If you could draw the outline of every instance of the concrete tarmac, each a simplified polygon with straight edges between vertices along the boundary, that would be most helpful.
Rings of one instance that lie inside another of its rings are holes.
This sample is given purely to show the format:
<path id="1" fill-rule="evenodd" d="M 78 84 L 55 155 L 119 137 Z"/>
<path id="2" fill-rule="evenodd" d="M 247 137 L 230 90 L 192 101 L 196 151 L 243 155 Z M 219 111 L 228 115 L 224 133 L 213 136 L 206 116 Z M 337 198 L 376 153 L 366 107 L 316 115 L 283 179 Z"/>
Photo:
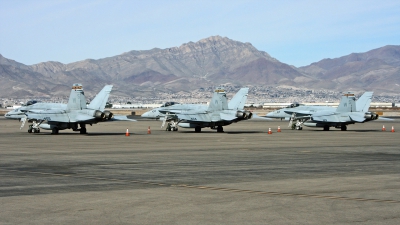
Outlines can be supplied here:
<path id="1" fill-rule="evenodd" d="M 20 122 L 0 118 L 0 224 L 400 224 L 400 123 L 396 121 L 376 121 L 348 126 L 348 132 L 332 128 L 329 132 L 305 127 L 302 131 L 289 130 L 287 121 L 244 121 L 224 127 L 224 134 L 205 128 L 199 134 L 192 129 L 181 129 L 177 132 L 167 132 L 160 129 L 161 121 L 115 122 L 106 122 L 87 127 L 89 134 L 84 135 L 68 130 L 60 131 L 58 136 L 44 130 L 37 134 L 27 134 L 27 125 L 19 131 Z M 399 129 L 395 133 L 390 132 L 392 126 Z M 270 126 L 274 134 L 266 134 Z M 131 136 L 124 136 L 128 127 Z M 282 130 L 281 134 L 276 132 L 278 125 Z M 383 124 L 387 128 L 386 132 L 381 131 Z M 148 125 L 152 134 L 147 134 Z"/>

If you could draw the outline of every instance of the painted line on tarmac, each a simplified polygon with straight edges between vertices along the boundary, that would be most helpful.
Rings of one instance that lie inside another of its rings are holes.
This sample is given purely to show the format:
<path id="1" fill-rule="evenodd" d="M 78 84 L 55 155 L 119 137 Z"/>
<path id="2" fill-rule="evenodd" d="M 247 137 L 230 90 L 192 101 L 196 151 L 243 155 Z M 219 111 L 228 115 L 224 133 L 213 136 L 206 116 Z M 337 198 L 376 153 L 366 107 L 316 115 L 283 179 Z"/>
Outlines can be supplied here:
<path id="1" fill-rule="evenodd" d="M 143 184 L 149 185 L 160 186 L 183 188 L 190 188 L 194 189 L 215 191 L 234 192 L 258 194 L 273 196 L 297 197 L 308 198 L 315 198 L 336 200 L 340 200 L 359 201 L 368 202 L 391 203 L 400 203 L 400 201 L 398 200 L 371 199 L 365 198 L 358 198 L 338 196 L 319 195 L 311 194 L 301 194 L 291 193 L 275 192 L 259 191 L 240 189 L 226 188 L 222 188 L 207 186 L 201 186 L 182 184 L 169 184 L 153 182 L 146 181 L 132 180 L 98 177 L 88 176 L 76 174 L 65 174 L 51 173 L 32 171 L 27 171 L 4 169 L 0 168 L 0 170 L 11 172 L 35 174 L 50 176 L 66 177 L 75 178 L 80 178 L 97 180 L 130 183 Z"/>

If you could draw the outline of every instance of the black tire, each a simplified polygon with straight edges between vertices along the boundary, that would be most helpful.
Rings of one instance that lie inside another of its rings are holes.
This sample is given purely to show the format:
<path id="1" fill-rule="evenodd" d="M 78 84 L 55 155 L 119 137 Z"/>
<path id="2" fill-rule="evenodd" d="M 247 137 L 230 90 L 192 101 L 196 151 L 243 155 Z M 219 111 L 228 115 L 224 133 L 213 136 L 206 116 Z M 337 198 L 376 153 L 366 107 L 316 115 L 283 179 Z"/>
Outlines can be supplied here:
<path id="1" fill-rule="evenodd" d="M 80 130 L 80 134 L 87 134 L 87 132 L 86 128 L 81 128 Z"/>
<path id="2" fill-rule="evenodd" d="M 195 132 L 199 133 L 200 131 L 201 133 L 201 128 L 202 127 L 199 126 L 195 127 Z"/>
<path id="3" fill-rule="evenodd" d="M 57 127 L 53 127 L 52 129 L 52 133 L 50 133 L 55 135 L 59 133 L 59 129 Z"/>
<path id="4" fill-rule="evenodd" d="M 217 132 L 224 132 L 223 127 L 222 126 L 218 126 L 217 128 Z"/>
<path id="5" fill-rule="evenodd" d="M 330 126 L 329 128 L 329 126 L 324 126 L 323 130 L 325 131 L 329 131 Z"/>
<path id="6" fill-rule="evenodd" d="M 347 131 L 347 126 L 346 125 L 342 125 L 341 127 L 341 131 Z"/>

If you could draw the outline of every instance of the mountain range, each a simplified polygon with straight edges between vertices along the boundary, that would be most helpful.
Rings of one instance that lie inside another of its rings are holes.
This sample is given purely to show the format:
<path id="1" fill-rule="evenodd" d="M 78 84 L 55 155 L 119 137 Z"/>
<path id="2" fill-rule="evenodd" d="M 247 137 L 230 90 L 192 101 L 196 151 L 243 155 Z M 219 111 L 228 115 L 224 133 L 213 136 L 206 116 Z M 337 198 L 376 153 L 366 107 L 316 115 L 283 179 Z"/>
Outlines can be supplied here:
<path id="1" fill-rule="evenodd" d="M 322 60 L 303 67 L 295 67 L 279 61 L 263 51 L 257 50 L 252 44 L 235 41 L 225 37 L 213 36 L 196 42 L 185 43 L 180 46 L 163 49 L 156 48 L 143 51 L 130 51 L 119 55 L 101 59 L 88 59 L 68 64 L 52 61 L 44 62 L 32 65 L 26 65 L 4 57 L 0 54 L 0 97 L 38 97 L 65 96 L 73 83 L 82 83 L 86 91 L 95 92 L 99 90 L 106 84 L 114 84 L 113 96 L 153 96 L 160 92 L 172 93 L 182 91 L 190 91 L 205 87 L 227 84 L 238 86 L 274 86 L 313 89 L 327 89 L 335 91 L 373 91 L 380 94 L 393 95 L 399 95 L 400 75 L 400 46 L 389 45 L 363 53 L 354 53 L 338 58 Z"/>

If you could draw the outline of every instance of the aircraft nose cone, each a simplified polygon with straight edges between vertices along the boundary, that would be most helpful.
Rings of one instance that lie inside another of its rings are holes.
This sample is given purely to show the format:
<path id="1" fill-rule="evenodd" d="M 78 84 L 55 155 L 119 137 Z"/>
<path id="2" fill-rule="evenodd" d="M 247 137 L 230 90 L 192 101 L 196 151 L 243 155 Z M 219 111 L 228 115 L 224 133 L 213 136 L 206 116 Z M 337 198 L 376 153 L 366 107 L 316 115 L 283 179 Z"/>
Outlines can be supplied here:
<path id="1" fill-rule="evenodd" d="M 149 112 L 146 112 L 142 114 L 141 117 L 145 117 L 145 118 L 149 117 Z"/>
<path id="2" fill-rule="evenodd" d="M 266 117 L 273 117 L 274 116 L 274 112 L 270 112 L 266 114 Z"/>

